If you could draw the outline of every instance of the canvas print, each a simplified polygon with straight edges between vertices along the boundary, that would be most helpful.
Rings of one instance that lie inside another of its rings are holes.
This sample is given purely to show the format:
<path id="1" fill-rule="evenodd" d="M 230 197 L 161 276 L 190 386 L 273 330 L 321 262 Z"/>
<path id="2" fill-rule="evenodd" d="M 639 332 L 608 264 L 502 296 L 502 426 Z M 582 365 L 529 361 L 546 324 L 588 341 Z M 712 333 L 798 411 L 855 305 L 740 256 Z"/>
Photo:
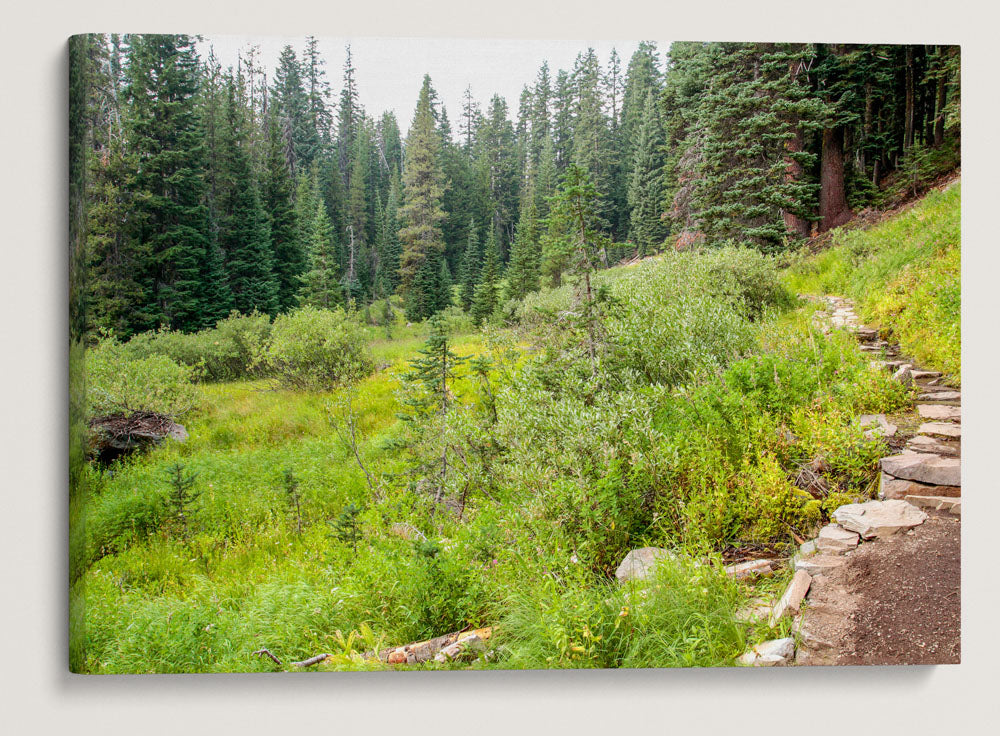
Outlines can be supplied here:
<path id="1" fill-rule="evenodd" d="M 960 660 L 961 417 L 960 230 L 961 55 L 958 46 L 775 42 L 272 38 L 145 34 L 87 34 L 69 42 L 70 471 L 69 586 L 70 669 L 77 674 L 946 664 Z"/>

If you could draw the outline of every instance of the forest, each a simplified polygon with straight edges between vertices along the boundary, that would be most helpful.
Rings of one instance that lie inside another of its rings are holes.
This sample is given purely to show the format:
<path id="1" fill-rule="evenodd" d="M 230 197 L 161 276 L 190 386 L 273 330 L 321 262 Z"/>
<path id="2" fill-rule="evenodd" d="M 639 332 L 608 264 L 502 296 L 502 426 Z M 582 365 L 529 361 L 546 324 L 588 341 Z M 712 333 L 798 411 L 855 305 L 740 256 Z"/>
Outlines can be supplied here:
<path id="1" fill-rule="evenodd" d="M 408 664 L 418 669 L 730 666 L 747 647 L 792 629 L 739 616 L 748 605 L 781 592 L 791 568 L 762 579 L 733 579 L 725 567 L 758 556 L 786 560 L 842 505 L 875 497 L 888 440 L 864 427 L 860 415 L 910 411 L 917 393 L 882 370 L 847 331 L 822 327 L 820 294 L 854 298 L 861 316 L 956 386 L 960 383 L 960 54 L 957 46 L 672 42 L 667 50 L 643 41 L 628 61 L 583 48 L 569 70 L 541 66 L 513 105 L 496 94 L 483 109 L 470 90 L 451 117 L 425 74 L 405 136 L 394 114 L 363 109 L 349 46 L 337 92 L 316 37 L 284 48 L 273 71 L 251 45 L 224 68 L 205 39 L 187 35 L 89 34 L 70 41 L 69 127 L 70 389 L 70 668 L 85 673 L 359 670 L 398 666 L 386 649 L 457 632 L 480 631 L 486 648 Z M 671 551 L 648 586 L 619 582 L 623 557 L 647 545 Z"/>
<path id="2" fill-rule="evenodd" d="M 856 211 L 878 204 L 883 181 L 957 161 L 958 47 L 907 45 L 673 43 L 665 58 L 652 44 L 643 42 L 625 67 L 615 52 L 603 63 L 591 49 L 581 52 L 571 70 L 552 70 L 544 63 L 515 104 L 495 95 L 483 111 L 469 93 L 453 124 L 428 77 L 416 95 L 416 113 L 404 140 L 395 116 L 361 108 L 349 48 L 337 99 L 314 37 L 298 53 L 288 45 L 270 79 L 251 46 L 233 69 L 197 55 L 193 38 L 182 36 L 87 36 L 80 71 L 88 91 L 87 330 L 110 329 L 122 338 L 162 327 L 188 332 L 210 327 L 233 311 L 277 315 L 300 305 L 361 307 L 398 292 L 409 320 L 421 320 L 454 302 L 481 324 L 501 305 L 546 285 L 558 285 L 568 264 L 560 246 L 569 223 L 549 215 L 567 172 L 594 191 L 587 215 L 599 268 L 664 250 L 731 241 L 771 253 L 793 248 L 797 241 L 844 223 Z"/>

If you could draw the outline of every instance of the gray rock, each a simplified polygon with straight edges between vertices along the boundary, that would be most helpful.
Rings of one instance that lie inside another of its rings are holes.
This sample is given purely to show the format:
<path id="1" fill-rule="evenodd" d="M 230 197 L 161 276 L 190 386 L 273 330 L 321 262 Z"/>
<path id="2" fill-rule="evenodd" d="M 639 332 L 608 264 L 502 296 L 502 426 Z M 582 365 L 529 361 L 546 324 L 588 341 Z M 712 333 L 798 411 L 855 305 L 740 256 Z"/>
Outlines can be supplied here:
<path id="1" fill-rule="evenodd" d="M 674 553 L 667 549 L 652 547 L 645 547 L 630 551 L 623 560 L 615 572 L 617 580 L 622 583 L 632 580 L 644 580 L 651 576 L 656 561 L 662 558 L 675 559 Z"/>
<path id="2" fill-rule="evenodd" d="M 961 486 L 961 461 L 956 458 L 947 458 L 932 454 L 924 453 L 915 453 L 886 457 L 881 460 L 882 471 L 896 478 L 911 480 L 932 485 L 955 486 Z"/>
<path id="3" fill-rule="evenodd" d="M 945 405 L 924 404 L 917 406 L 918 414 L 923 418 L 937 420 L 961 420 L 961 408 L 953 406 Z"/>
<path id="4" fill-rule="evenodd" d="M 919 507 L 928 508 L 937 510 L 952 511 L 957 505 L 960 514 L 961 498 L 941 496 L 926 496 L 910 495 L 905 498 L 907 502 Z"/>
<path id="5" fill-rule="evenodd" d="M 960 495 L 960 488 L 951 486 L 940 486 L 930 485 L 908 480 L 897 479 L 882 472 L 879 495 L 881 499 L 896 500 L 904 499 L 908 495 L 941 495 L 956 496 Z"/>
<path id="6" fill-rule="evenodd" d="M 941 372 L 935 371 L 917 370 L 913 370 L 912 375 L 915 380 L 928 379 L 932 379 L 941 377 Z"/>
<path id="7" fill-rule="evenodd" d="M 806 596 L 812 581 L 812 576 L 804 570 L 798 570 L 782 596 L 771 611 L 769 619 L 769 626 L 773 628 L 779 619 L 788 614 L 797 615 L 802 601 Z"/>
<path id="8" fill-rule="evenodd" d="M 961 425 L 943 422 L 928 422 L 920 425 L 918 432 L 924 435 L 932 435 L 946 437 L 961 438 Z"/>
<path id="9" fill-rule="evenodd" d="M 844 529 L 836 524 L 830 524 L 822 528 L 816 541 L 817 541 L 817 549 L 823 553 L 841 554 L 856 548 L 861 540 L 858 533 Z"/>
<path id="10" fill-rule="evenodd" d="M 911 371 L 912 366 L 909 364 L 901 364 L 893 375 L 892 380 L 899 382 L 905 385 L 910 385 L 913 381 Z"/>
<path id="11" fill-rule="evenodd" d="M 817 576 L 829 572 L 834 569 L 843 565 L 846 561 L 845 557 L 826 554 L 819 554 L 806 558 L 802 558 L 797 560 L 794 564 L 795 572 L 804 571 L 811 576 Z"/>
<path id="12" fill-rule="evenodd" d="M 843 528 L 859 533 L 862 538 L 886 537 L 901 531 L 906 531 L 924 522 L 928 517 L 923 511 L 903 500 L 888 500 L 886 501 L 871 501 L 861 504 L 849 504 L 838 508 L 834 513 L 834 518 Z"/>
<path id="13" fill-rule="evenodd" d="M 799 557 L 807 557 L 816 554 L 817 550 L 817 544 L 816 540 L 810 540 L 801 544 L 799 548 Z"/>
<path id="14" fill-rule="evenodd" d="M 727 566 L 724 569 L 727 575 L 736 579 L 741 579 L 758 576 L 766 576 L 770 575 L 774 572 L 772 560 L 764 559 L 758 559 Z"/>
<path id="15" fill-rule="evenodd" d="M 949 390 L 940 390 L 942 391 L 925 392 L 918 395 L 918 400 L 927 401 L 957 401 L 961 399 L 961 394 L 959 391 Z"/>
<path id="16" fill-rule="evenodd" d="M 757 645 L 738 659 L 741 664 L 751 666 L 771 666 L 787 664 L 792 658 L 794 654 L 794 641 L 791 637 L 767 641 Z"/>
<path id="17" fill-rule="evenodd" d="M 960 449 L 959 443 L 946 443 L 936 438 L 922 435 L 916 435 L 908 441 L 906 447 L 917 452 L 951 456 L 958 456 Z"/>

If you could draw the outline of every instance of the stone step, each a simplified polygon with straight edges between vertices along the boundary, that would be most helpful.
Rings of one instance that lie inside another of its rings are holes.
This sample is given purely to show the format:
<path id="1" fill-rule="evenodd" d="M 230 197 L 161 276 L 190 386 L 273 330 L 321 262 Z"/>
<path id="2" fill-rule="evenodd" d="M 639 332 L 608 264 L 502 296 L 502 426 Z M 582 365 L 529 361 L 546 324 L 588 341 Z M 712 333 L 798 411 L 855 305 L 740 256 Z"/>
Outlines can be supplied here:
<path id="1" fill-rule="evenodd" d="M 796 560 L 793 568 L 797 571 L 806 571 L 809 575 L 814 576 L 826 573 L 845 564 L 847 560 L 843 556 L 827 554 L 818 554 Z"/>
<path id="2" fill-rule="evenodd" d="M 787 589 L 771 611 L 768 623 L 773 628 L 782 617 L 788 614 L 795 615 L 799 613 L 801 603 L 808 591 L 812 581 L 812 576 L 804 570 L 799 570 L 795 574 Z"/>
<path id="3" fill-rule="evenodd" d="M 961 438 L 961 425 L 941 422 L 929 422 L 921 424 L 918 430 L 918 434 L 952 438 Z"/>
<path id="4" fill-rule="evenodd" d="M 757 559 L 726 566 L 724 569 L 727 575 L 738 580 L 758 576 L 762 577 L 771 575 L 774 571 L 773 567 L 774 561 L 767 559 Z"/>
<path id="5" fill-rule="evenodd" d="M 947 511 L 956 515 L 961 515 L 961 498 L 959 497 L 910 495 L 904 500 L 916 506 L 938 510 Z"/>
<path id="6" fill-rule="evenodd" d="M 951 457 L 960 457 L 961 453 L 961 447 L 960 442 L 951 442 L 943 441 L 938 438 L 921 435 L 917 435 L 910 439 L 906 444 L 906 448 L 916 453 L 929 454 L 936 454 Z"/>
<path id="7" fill-rule="evenodd" d="M 860 541 L 859 533 L 846 530 L 837 524 L 828 524 L 822 528 L 816 540 L 816 548 L 820 553 L 839 554 L 850 551 L 856 548 Z"/>
<path id="8" fill-rule="evenodd" d="M 929 379 L 936 379 L 941 377 L 942 373 L 938 371 L 914 370 L 913 373 L 914 380 Z"/>
<path id="9" fill-rule="evenodd" d="M 882 471 L 896 478 L 915 481 L 932 485 L 951 486 L 961 486 L 961 462 L 956 458 L 946 458 L 938 455 L 926 453 L 915 453 L 913 454 L 904 454 L 882 458 L 881 463 Z"/>
<path id="10" fill-rule="evenodd" d="M 961 408 L 948 405 L 926 404 L 916 406 L 918 413 L 922 418 L 938 420 L 961 420 Z"/>
<path id="11" fill-rule="evenodd" d="M 882 500 L 897 500 L 904 499 L 908 495 L 914 495 L 927 496 L 931 495 L 957 497 L 961 495 L 961 488 L 957 486 L 944 486 L 921 483 L 909 480 L 898 479 L 883 472 L 881 478 L 879 495 Z"/>
<path id="12" fill-rule="evenodd" d="M 925 401 L 961 401 L 961 392 L 953 390 L 939 390 L 941 391 L 925 392 L 918 394 L 918 400 Z"/>
<path id="13" fill-rule="evenodd" d="M 833 514 L 834 518 L 841 527 L 859 533 L 862 538 L 886 537 L 901 531 L 905 531 L 924 522 L 928 516 L 916 507 L 902 500 L 888 500 L 886 501 L 869 501 L 862 504 L 850 504 L 839 507 Z"/>

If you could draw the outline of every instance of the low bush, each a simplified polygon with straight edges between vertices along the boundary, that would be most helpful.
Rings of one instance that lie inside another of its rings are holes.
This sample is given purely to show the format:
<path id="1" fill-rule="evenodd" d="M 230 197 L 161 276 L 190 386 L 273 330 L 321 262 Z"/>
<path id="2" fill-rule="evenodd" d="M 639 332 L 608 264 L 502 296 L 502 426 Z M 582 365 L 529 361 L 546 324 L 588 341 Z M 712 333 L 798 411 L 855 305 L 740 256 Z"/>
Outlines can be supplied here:
<path id="1" fill-rule="evenodd" d="M 180 365 L 167 356 L 158 354 L 136 357 L 123 345 L 107 334 L 94 345 L 86 350 L 85 361 L 88 412 L 91 417 L 122 413 L 129 414 L 142 411 L 159 413 L 179 418 L 195 406 L 196 392 L 191 383 L 193 369 L 185 365 Z"/>
<path id="2" fill-rule="evenodd" d="M 328 390 L 347 383 L 370 373 L 373 368 L 373 361 L 368 351 L 360 328 L 349 320 L 342 309 L 329 310 L 304 307 L 278 317 L 274 323 L 266 360 L 271 371 L 286 386 L 298 389 Z"/>

